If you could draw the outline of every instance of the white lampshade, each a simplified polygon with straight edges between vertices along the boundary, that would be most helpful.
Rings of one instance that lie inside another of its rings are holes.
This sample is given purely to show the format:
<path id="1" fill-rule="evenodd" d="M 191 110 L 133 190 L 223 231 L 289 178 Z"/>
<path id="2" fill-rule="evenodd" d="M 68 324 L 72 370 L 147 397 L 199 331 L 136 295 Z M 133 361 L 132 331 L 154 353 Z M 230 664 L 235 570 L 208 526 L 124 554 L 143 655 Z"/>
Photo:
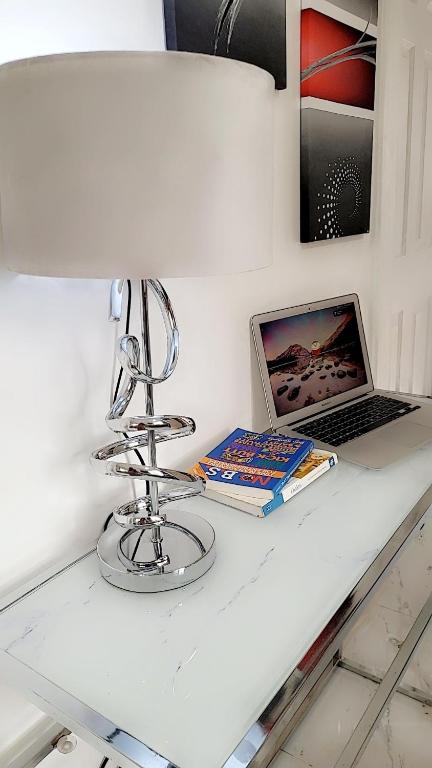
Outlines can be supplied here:
<path id="1" fill-rule="evenodd" d="M 265 266 L 271 262 L 272 200 L 272 167 L 274 78 L 256 67 L 223 58 L 183 53 L 134 53 L 113 52 L 46 56 L 0 66 L 0 200 L 4 259 L 11 270 L 29 274 L 72 277 L 133 278 L 188 276 L 240 272 Z"/>

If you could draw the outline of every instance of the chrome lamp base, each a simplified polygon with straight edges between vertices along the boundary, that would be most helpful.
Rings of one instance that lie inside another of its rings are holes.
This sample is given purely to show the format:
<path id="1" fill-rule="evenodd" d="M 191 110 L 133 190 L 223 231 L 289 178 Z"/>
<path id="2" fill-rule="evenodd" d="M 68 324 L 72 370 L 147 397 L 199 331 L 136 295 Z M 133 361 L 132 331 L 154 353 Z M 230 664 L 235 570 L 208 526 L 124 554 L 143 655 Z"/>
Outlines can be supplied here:
<path id="1" fill-rule="evenodd" d="M 141 532 L 132 530 L 125 533 L 118 526 L 111 525 L 100 537 L 97 548 L 101 572 L 107 581 L 117 587 L 136 592 L 155 592 L 171 590 L 184 586 L 198 579 L 208 571 L 214 562 L 216 552 L 214 530 L 207 521 L 191 513 L 183 512 L 171 512 L 163 528 L 162 557 L 159 563 L 154 560 L 154 543 L 151 537 L 151 530 L 147 530 L 142 537 L 133 559 L 132 555 L 141 536 Z"/>
<path id="2" fill-rule="evenodd" d="M 203 481 L 190 473 L 158 467 L 156 463 L 156 443 L 187 436 L 194 432 L 195 424 L 191 418 L 178 416 L 158 416 L 154 414 L 153 385 L 165 381 L 174 370 L 178 357 L 178 333 L 171 304 L 161 284 L 154 280 L 142 280 L 140 284 L 142 351 L 138 339 L 127 331 L 118 341 L 117 355 L 121 368 L 118 388 L 106 419 L 108 427 L 123 438 L 93 452 L 90 458 L 98 470 L 107 475 L 145 481 L 146 493 L 115 509 L 112 514 L 113 521 L 100 537 L 97 548 L 102 576 L 111 584 L 119 588 L 135 592 L 158 592 L 179 588 L 196 580 L 205 574 L 214 563 L 216 551 L 214 530 L 207 521 L 189 512 L 179 511 L 165 512 L 166 505 L 175 501 L 179 502 L 200 494 L 204 487 Z M 167 353 L 164 368 L 158 377 L 152 375 L 150 345 L 148 295 L 149 288 L 155 296 L 165 323 L 167 339 Z M 146 412 L 143 416 L 123 416 L 139 381 L 144 385 Z M 111 319 L 120 321 L 124 280 L 115 280 L 111 290 Z M 129 461 L 133 452 L 139 458 L 139 464 Z M 142 460 L 141 448 L 147 449 L 147 461 Z M 130 293 L 128 315 L 130 315 Z"/>

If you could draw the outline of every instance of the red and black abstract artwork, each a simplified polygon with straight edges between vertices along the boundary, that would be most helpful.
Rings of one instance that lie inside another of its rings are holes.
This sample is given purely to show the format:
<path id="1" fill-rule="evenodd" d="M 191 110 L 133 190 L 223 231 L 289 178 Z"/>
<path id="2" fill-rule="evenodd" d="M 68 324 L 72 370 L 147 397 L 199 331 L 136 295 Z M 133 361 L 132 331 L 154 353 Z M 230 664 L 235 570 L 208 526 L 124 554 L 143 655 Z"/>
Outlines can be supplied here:
<path id="1" fill-rule="evenodd" d="M 369 232 L 374 114 L 378 0 L 303 0 L 301 33 L 301 242 L 325 240 Z"/>

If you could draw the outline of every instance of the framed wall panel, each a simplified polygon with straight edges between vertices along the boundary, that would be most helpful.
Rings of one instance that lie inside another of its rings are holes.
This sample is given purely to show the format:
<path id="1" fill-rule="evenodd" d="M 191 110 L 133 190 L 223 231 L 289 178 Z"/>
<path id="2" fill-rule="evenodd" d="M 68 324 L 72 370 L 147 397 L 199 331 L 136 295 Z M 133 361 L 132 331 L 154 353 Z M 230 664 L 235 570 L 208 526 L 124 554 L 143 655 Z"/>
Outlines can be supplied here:
<path id="1" fill-rule="evenodd" d="M 377 31 L 378 0 L 304 0 L 302 9 L 301 36 L 301 242 L 310 242 L 337 238 L 369 232 L 370 218 Z"/>
<path id="2" fill-rule="evenodd" d="M 229 57 L 261 67 L 274 76 L 277 89 L 284 89 L 286 85 L 286 0 L 164 0 L 164 9 L 167 49 L 200 53 Z"/>

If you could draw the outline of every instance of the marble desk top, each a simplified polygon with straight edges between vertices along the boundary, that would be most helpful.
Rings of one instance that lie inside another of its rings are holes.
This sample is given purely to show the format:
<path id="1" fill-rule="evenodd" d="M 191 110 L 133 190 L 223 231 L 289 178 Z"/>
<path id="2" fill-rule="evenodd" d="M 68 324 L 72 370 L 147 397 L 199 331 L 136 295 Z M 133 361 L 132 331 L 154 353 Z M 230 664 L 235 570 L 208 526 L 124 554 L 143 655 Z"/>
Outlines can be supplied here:
<path id="1" fill-rule="evenodd" d="M 74 728 L 101 749 L 101 723 L 107 722 L 181 768 L 221 768 L 405 517 L 432 483 L 432 445 L 415 452 L 409 459 L 377 473 L 343 462 L 267 518 L 261 520 L 200 497 L 188 503 L 188 508 L 209 520 L 217 531 L 217 563 L 202 579 L 178 591 L 149 595 L 126 593 L 112 587 L 101 578 L 93 551 L 0 612 L 0 676 L 23 690 L 64 725 Z M 168 763 L 128 749 L 130 759 L 122 760 L 123 766 L 143 765 L 161 768 Z M 117 739 L 118 754 L 124 751 Z"/>

